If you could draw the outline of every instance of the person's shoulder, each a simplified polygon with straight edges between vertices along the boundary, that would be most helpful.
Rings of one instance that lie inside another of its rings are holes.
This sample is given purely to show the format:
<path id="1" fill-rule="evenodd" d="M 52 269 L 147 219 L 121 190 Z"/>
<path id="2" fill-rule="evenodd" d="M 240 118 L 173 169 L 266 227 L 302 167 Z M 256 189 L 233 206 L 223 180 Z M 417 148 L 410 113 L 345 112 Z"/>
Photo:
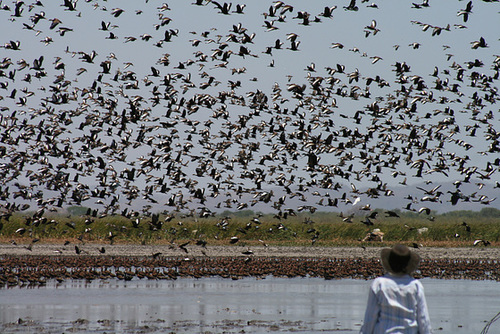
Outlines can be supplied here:
<path id="1" fill-rule="evenodd" d="M 395 275 L 388 273 L 383 276 L 377 277 L 374 281 L 374 283 L 381 284 L 410 284 L 415 282 L 419 282 L 418 280 L 414 278 L 409 275 Z"/>
<path id="2" fill-rule="evenodd" d="M 420 279 L 413 278 L 412 283 L 418 286 L 418 287 L 423 289 L 423 285 Z"/>
<path id="3" fill-rule="evenodd" d="M 371 284 L 374 286 L 386 285 L 390 283 L 391 282 L 393 282 L 393 278 L 392 278 L 389 276 L 383 275 L 385 276 L 380 276 L 374 279 L 373 283 Z"/>

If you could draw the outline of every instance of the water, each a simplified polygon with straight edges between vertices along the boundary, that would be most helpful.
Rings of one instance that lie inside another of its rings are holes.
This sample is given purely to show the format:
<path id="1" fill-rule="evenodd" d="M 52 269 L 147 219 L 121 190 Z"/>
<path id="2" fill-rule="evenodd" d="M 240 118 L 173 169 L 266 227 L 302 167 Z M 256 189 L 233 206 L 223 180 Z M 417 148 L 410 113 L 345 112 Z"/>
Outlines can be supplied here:
<path id="1" fill-rule="evenodd" d="M 223 333 L 301 332 L 308 333 L 341 332 L 354 333 L 359 331 L 363 317 L 370 281 L 346 279 L 329 281 L 318 278 L 296 278 L 290 279 L 270 277 L 265 279 L 247 278 L 236 280 L 213 278 L 193 279 L 187 278 L 171 281 L 152 281 L 135 279 L 127 282 L 116 280 L 87 282 L 72 280 L 61 283 L 51 281 L 45 287 L 0 289 L 0 332 L 6 333 L 135 333 L 139 331 L 145 333 Z M 500 311 L 500 282 L 486 281 L 423 279 L 433 327 L 436 333 L 480 333 L 486 323 Z M 500 333 L 500 323 L 491 325 L 490 333 Z"/>

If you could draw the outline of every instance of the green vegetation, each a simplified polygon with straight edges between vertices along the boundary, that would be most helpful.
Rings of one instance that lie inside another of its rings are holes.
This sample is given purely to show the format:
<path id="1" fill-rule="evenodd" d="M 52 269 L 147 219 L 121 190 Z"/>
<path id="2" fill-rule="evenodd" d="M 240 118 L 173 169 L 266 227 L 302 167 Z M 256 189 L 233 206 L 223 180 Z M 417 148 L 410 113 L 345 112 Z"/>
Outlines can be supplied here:
<path id="1" fill-rule="evenodd" d="M 119 215 L 99 217 L 88 216 L 89 209 L 71 208 L 71 213 L 79 212 L 81 215 L 49 213 L 38 219 L 33 219 L 33 213 L 17 213 L 1 220 L 0 241 L 5 242 L 12 240 L 24 239 L 28 242 L 32 239 L 37 238 L 46 242 L 57 242 L 61 240 L 79 239 L 86 242 L 96 242 L 139 243 L 146 244 L 188 241 L 211 244 L 230 244 L 233 237 L 238 237 L 238 244 L 256 244 L 262 242 L 273 245 L 314 245 L 328 246 L 369 244 L 361 241 L 369 233 L 378 227 L 384 234 L 382 244 L 388 244 L 398 241 L 436 246 L 472 246 L 474 241 L 478 239 L 488 240 L 494 246 L 498 246 L 500 237 L 500 210 L 490 208 L 486 208 L 478 212 L 468 211 L 458 211 L 441 214 L 393 211 L 400 217 L 389 217 L 385 210 L 372 210 L 378 212 L 376 219 L 371 219 L 372 225 L 365 224 L 367 215 L 372 212 L 361 211 L 349 216 L 333 212 L 302 212 L 282 218 L 272 214 L 256 213 L 250 210 L 234 212 L 226 211 L 219 215 L 209 215 L 203 218 L 199 214 L 163 213 L 156 215 L 126 217 Z"/>

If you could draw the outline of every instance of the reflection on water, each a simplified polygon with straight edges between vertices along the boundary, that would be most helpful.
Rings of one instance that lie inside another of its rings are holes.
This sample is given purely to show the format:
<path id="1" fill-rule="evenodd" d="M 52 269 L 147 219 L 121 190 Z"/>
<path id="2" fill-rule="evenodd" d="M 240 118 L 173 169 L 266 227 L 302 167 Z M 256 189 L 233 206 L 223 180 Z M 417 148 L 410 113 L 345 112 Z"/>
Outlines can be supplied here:
<path id="1" fill-rule="evenodd" d="M 214 278 L 192 279 L 188 278 L 171 281 L 132 280 L 127 282 L 116 280 L 87 282 L 83 281 L 49 282 L 46 287 L 0 289 L 0 329 L 1 333 L 106 332 L 136 332 L 140 330 L 147 333 L 174 331 L 178 333 L 218 332 L 236 333 L 244 331 L 250 333 L 274 331 L 281 332 L 304 332 L 311 333 L 329 331 L 358 332 L 361 325 L 370 281 L 345 279 L 328 281 L 317 278 L 296 278 L 290 279 L 269 277 L 265 279 L 248 278 L 237 280 Z M 434 329 L 440 333 L 479 333 L 488 321 L 500 311 L 500 283 L 493 281 L 423 279 Z M 493 324 L 489 333 L 500 332 L 500 324 Z"/>

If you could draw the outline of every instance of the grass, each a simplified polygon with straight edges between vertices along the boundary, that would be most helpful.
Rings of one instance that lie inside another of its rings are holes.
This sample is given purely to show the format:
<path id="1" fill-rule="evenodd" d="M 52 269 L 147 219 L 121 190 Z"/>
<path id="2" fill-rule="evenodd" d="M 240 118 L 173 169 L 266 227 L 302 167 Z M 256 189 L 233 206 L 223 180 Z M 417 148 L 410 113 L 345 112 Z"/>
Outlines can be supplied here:
<path id="1" fill-rule="evenodd" d="M 3 218 L 1 222 L 0 242 L 8 242 L 12 240 L 29 243 L 36 238 L 46 242 L 77 239 L 88 242 L 105 243 L 156 244 L 191 241 L 227 245 L 233 237 L 237 237 L 239 245 L 245 244 L 250 245 L 264 243 L 271 245 L 294 246 L 314 244 L 318 246 L 357 246 L 370 243 L 360 241 L 376 227 L 384 233 L 384 241 L 382 245 L 398 242 L 424 244 L 428 246 L 461 247 L 473 245 L 474 240 L 481 239 L 488 240 L 492 246 L 500 246 L 500 214 L 488 210 L 486 214 L 468 212 L 437 215 L 432 218 L 412 213 L 401 213 L 399 218 L 387 217 L 381 212 L 370 227 L 362 223 L 366 214 L 361 213 L 352 217 L 351 222 L 344 222 L 340 214 L 331 212 L 301 213 L 281 220 L 270 214 L 256 216 L 253 212 L 225 213 L 219 216 L 211 216 L 204 218 L 179 214 L 172 219 L 167 219 L 167 214 L 160 214 L 158 220 L 162 224 L 154 226 L 152 216 L 139 217 L 139 224 L 134 227 L 135 218 L 129 218 L 119 215 L 113 215 L 102 217 L 90 217 L 85 215 L 71 216 L 53 213 L 47 214 L 42 219 L 31 219 L 32 214 L 28 213 L 22 214 L 16 213 L 7 220 Z M 253 219 L 258 218 L 259 224 Z"/>

